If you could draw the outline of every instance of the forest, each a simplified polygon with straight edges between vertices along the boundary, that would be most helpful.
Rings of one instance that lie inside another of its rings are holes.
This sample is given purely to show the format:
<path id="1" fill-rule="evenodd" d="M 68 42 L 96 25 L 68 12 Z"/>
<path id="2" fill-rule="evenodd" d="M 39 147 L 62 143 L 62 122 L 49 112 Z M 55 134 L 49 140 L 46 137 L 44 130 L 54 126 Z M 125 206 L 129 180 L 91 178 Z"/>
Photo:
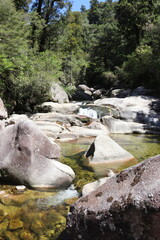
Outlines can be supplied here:
<path id="1" fill-rule="evenodd" d="M 85 84 L 91 87 L 101 87 L 108 89 L 112 87 L 127 88 L 133 88 L 142 85 L 148 88 L 160 89 L 160 4 L 159 0 L 121 0 L 117 1 L 107 0 L 103 2 L 96 0 L 91 0 L 89 10 L 82 5 L 80 11 L 72 11 L 72 0 L 0 0 L 0 95 L 10 112 L 21 110 L 32 112 L 36 104 L 39 104 L 49 99 L 48 92 L 50 87 L 53 82 L 59 83 L 71 96 L 74 92 L 77 85 L 81 84 Z"/>

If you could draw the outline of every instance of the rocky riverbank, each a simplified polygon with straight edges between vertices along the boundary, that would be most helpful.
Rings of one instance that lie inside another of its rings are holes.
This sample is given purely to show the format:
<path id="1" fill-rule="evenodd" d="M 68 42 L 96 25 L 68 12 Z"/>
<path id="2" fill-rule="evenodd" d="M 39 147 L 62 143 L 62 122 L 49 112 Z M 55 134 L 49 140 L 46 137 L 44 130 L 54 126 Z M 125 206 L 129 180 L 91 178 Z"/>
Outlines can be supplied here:
<path id="1" fill-rule="evenodd" d="M 22 184 L 29 188 L 33 188 L 49 190 L 67 189 L 73 181 L 77 190 L 82 191 L 82 187 L 87 183 L 95 181 L 98 177 L 105 177 L 92 184 L 92 183 L 83 189 L 83 194 L 88 197 L 92 192 L 85 189 L 89 186 L 93 190 L 98 191 L 96 199 L 103 203 L 106 190 L 102 188 L 108 181 L 108 175 L 110 178 L 113 195 L 116 194 L 116 183 L 114 179 L 124 174 L 114 175 L 120 170 L 137 163 L 136 157 L 121 147 L 111 138 L 111 134 L 119 133 L 156 134 L 160 134 L 160 102 L 158 98 L 147 96 L 127 96 L 119 98 L 115 97 L 116 91 L 111 99 L 100 94 L 101 99 L 85 103 L 85 109 L 81 103 L 71 102 L 62 103 L 48 102 L 36 107 L 37 114 L 14 114 L 9 117 L 2 101 L 0 101 L 0 131 L 1 135 L 0 144 L 0 179 L 3 184 L 9 183 Z M 113 233 L 113 239 L 140 239 L 136 236 L 141 236 L 141 230 L 144 231 L 143 227 L 138 231 L 138 225 L 144 216 L 141 210 L 140 219 L 135 227 L 136 235 L 133 234 L 134 225 L 130 221 L 127 233 L 119 234 L 121 231 L 118 220 L 114 217 L 106 223 L 105 215 L 111 212 L 110 209 L 105 210 L 105 214 L 98 209 L 95 215 L 89 212 L 85 208 L 85 200 L 81 199 L 71 209 L 71 214 L 68 218 L 68 232 L 71 239 L 91 239 L 89 236 L 96 240 L 104 238 L 104 233 Z M 37 224 L 42 224 L 42 219 L 32 228 L 31 224 L 27 228 L 23 226 L 23 217 L 17 213 L 12 217 L 2 209 L 2 219 L 1 223 L 2 227 L 0 234 L 8 239 L 35 239 L 40 236 L 40 231 L 34 235 Z M 82 138 L 90 139 L 90 145 L 81 152 L 77 152 L 71 159 L 62 157 L 61 149 L 59 145 L 74 144 Z M 127 179 L 134 178 L 142 188 L 143 182 L 139 175 L 144 175 L 133 167 L 133 170 L 126 170 Z M 110 227 L 101 227 L 102 232 L 98 232 L 96 226 L 94 235 L 90 236 L 87 232 L 91 223 L 98 220 L 97 227 L 107 223 Z M 158 166 L 154 172 L 154 164 L 158 162 L 159 157 L 155 161 L 148 160 L 146 170 L 148 174 L 151 168 L 153 175 L 158 177 Z M 4 197 L 6 203 L 10 198 L 14 203 L 15 193 L 12 197 L 9 192 L 2 189 L 1 201 Z M 77 212 L 77 207 L 81 201 L 82 206 L 89 216 L 93 216 L 92 221 L 87 215 Z M 84 236 L 80 234 L 82 230 L 78 220 L 83 218 L 86 225 Z M 43 240 L 50 239 L 58 236 L 57 233 L 49 235 L 43 234 Z M 154 192 L 151 181 L 147 182 L 145 174 L 145 186 L 147 186 Z M 150 236 L 155 240 L 157 235 L 151 235 L 151 230 L 145 232 L 144 236 Z M 145 194 L 140 200 L 140 205 L 144 206 L 143 202 L 147 201 Z M 148 209 L 146 215 L 149 220 L 153 218 L 155 223 L 155 217 L 150 215 Z M 123 202 L 125 196 L 131 196 L 124 192 L 121 203 L 123 205 L 128 203 Z M 156 205 L 156 216 L 159 221 L 159 214 L 158 205 Z M 115 214 L 119 209 L 119 205 L 114 204 Z M 157 231 L 157 224 L 155 229 L 151 224 L 148 228 Z M 112 202 L 110 198 L 109 203 L 119 201 L 117 196 Z M 73 163 L 74 158 L 79 164 L 75 167 Z M 84 168 L 89 168 L 89 172 L 85 175 Z M 76 228 L 76 234 L 72 235 L 73 228 Z M 135 192 L 134 186 L 131 186 L 130 191 Z M 125 179 L 120 182 L 129 184 Z M 124 217 L 123 226 L 128 217 Z M 99 187 L 103 189 L 99 195 Z M 136 210 L 135 220 L 139 211 Z M 81 85 L 81 91 L 86 88 Z M 158 182 L 153 177 L 153 183 Z M 66 222 L 63 221 L 63 230 Z M 136 200 L 133 196 L 132 203 Z M 92 207 L 92 199 L 89 206 Z M 137 209 L 137 205 L 131 204 Z M 128 209 L 128 205 L 125 205 L 125 209 Z M 13 230 L 11 225 L 16 226 Z M 11 235 L 12 230 L 16 233 Z M 17 194 L 17 190 L 12 191 Z M 11 202 L 8 206 L 12 206 Z M 128 213 L 123 212 L 122 215 Z"/>

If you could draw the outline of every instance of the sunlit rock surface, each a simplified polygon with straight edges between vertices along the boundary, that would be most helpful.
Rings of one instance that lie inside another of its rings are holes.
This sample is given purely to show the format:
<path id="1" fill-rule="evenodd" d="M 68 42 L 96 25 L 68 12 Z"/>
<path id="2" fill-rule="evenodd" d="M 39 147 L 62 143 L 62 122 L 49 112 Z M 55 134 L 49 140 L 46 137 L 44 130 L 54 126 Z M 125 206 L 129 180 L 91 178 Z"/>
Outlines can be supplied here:
<path id="1" fill-rule="evenodd" d="M 142 134 L 146 132 L 145 127 L 145 125 L 141 123 L 131 122 L 126 121 L 114 118 L 110 116 L 106 116 L 102 117 L 102 119 L 103 124 L 108 128 L 108 129 L 110 133 L 138 133 Z"/>
<path id="2" fill-rule="evenodd" d="M 74 113 L 78 111 L 79 107 L 77 104 L 71 103 L 63 103 L 59 104 L 61 103 L 49 102 L 45 102 L 41 104 L 36 107 L 36 111 L 41 112 L 47 113 L 48 112 L 56 112 L 64 114 Z"/>
<path id="3" fill-rule="evenodd" d="M 142 96 L 131 96 L 133 97 L 119 98 L 106 98 L 98 100 L 97 99 L 94 103 L 97 105 L 103 105 L 113 107 L 117 110 L 112 116 L 121 119 L 125 119 L 123 120 L 138 122 L 148 124 L 155 126 L 160 126 L 159 115 L 158 111 L 154 108 L 154 106 L 158 101 L 158 99 L 150 97 Z"/>
<path id="4" fill-rule="evenodd" d="M 67 223 L 68 239 L 76 240 L 80 239 L 91 240 L 103 240 L 101 239 L 110 240 L 148 240 L 146 239 L 158 240 L 160 235 L 160 176 L 159 172 L 160 166 L 160 155 L 157 155 L 123 171 L 109 179 L 106 183 L 101 186 L 95 191 L 88 195 L 79 199 L 71 208 L 71 212 L 69 213 Z"/>
<path id="5" fill-rule="evenodd" d="M 64 90 L 59 84 L 55 83 L 53 83 L 50 90 L 50 100 L 54 102 L 63 103 L 68 103 L 69 101 L 68 96 L 66 92 Z"/>
<path id="6" fill-rule="evenodd" d="M 102 164 L 104 163 L 111 162 L 128 161 L 134 159 L 134 156 L 125 150 L 112 139 L 111 140 L 110 136 L 103 134 L 99 134 L 101 135 L 98 135 L 86 153 L 86 157 L 88 158 L 89 164 L 90 165 Z"/>
<path id="7" fill-rule="evenodd" d="M 109 169 L 108 168 L 108 172 L 107 170 L 106 173 L 107 177 L 101 178 L 96 181 L 89 183 L 83 186 L 82 192 L 82 196 L 85 196 L 89 194 L 93 191 L 94 191 L 108 180 L 109 178 L 114 176 L 115 175 L 113 171 Z"/>
<path id="8" fill-rule="evenodd" d="M 7 181 L 11 183 L 20 183 L 27 186 L 34 188 L 64 188 L 70 185 L 75 176 L 73 170 L 68 166 L 61 163 L 57 161 L 60 156 L 60 147 L 55 143 L 50 141 L 47 137 L 31 120 L 26 120 L 21 122 L 7 127 L 1 131 L 0 146 L 0 178 L 5 182 Z"/>

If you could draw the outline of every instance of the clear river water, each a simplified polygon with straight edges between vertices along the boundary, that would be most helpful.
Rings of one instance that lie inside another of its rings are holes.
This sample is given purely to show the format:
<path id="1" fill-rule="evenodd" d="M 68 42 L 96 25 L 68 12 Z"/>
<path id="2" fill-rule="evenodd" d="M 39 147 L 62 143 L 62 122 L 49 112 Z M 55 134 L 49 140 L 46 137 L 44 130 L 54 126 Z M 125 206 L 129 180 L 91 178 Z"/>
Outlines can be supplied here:
<path id="1" fill-rule="evenodd" d="M 58 143 L 61 147 L 61 161 L 72 167 L 76 174 L 75 180 L 72 186 L 68 189 L 55 192 L 44 192 L 27 189 L 23 190 L 17 190 L 16 186 L 4 185 L 0 185 L 0 240 L 52 240 L 57 239 L 61 240 L 60 233 L 65 229 L 66 223 L 66 217 L 69 210 L 70 206 L 77 198 L 81 196 L 81 190 L 84 184 L 91 182 L 98 178 L 105 175 L 104 174 L 102 169 L 96 169 L 92 170 L 83 166 L 83 160 L 82 155 L 93 141 L 93 138 L 83 138 L 76 141 L 65 143 Z M 111 137 L 133 155 L 137 160 L 139 162 L 145 159 L 160 153 L 160 136 L 152 135 L 132 135 L 116 134 Z M 109 166 L 113 171 L 117 172 L 135 163 L 136 162 L 131 162 L 128 164 Z"/>

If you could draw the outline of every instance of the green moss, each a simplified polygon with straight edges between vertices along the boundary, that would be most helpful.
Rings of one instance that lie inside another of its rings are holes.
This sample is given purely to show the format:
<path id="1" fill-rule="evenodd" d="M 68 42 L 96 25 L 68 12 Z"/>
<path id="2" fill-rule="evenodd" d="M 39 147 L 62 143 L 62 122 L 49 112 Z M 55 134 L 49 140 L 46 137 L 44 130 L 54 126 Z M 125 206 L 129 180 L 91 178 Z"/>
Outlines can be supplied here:
<path id="1" fill-rule="evenodd" d="M 5 234 L 5 239 L 8 240 L 19 240 L 19 238 L 15 232 L 6 231 Z"/>
<path id="2" fill-rule="evenodd" d="M 23 222 L 19 219 L 12 219 L 9 224 L 9 230 L 15 230 L 23 228 Z"/>
<path id="3" fill-rule="evenodd" d="M 21 230 L 19 233 L 19 238 L 22 240 L 36 240 L 35 236 L 32 234 L 34 233 L 32 233 L 28 230 L 24 229 L 26 230 Z"/>
<path id="4" fill-rule="evenodd" d="M 88 183 L 91 182 L 95 181 L 97 178 L 94 172 L 90 170 L 90 169 L 83 166 L 81 160 L 80 161 L 81 155 L 79 154 L 77 154 L 69 158 L 64 157 L 63 159 L 62 157 L 62 162 L 65 164 L 70 166 L 74 171 L 76 176 L 73 183 L 74 183 L 75 187 L 77 190 L 77 191 L 81 192 L 83 186 Z"/>

